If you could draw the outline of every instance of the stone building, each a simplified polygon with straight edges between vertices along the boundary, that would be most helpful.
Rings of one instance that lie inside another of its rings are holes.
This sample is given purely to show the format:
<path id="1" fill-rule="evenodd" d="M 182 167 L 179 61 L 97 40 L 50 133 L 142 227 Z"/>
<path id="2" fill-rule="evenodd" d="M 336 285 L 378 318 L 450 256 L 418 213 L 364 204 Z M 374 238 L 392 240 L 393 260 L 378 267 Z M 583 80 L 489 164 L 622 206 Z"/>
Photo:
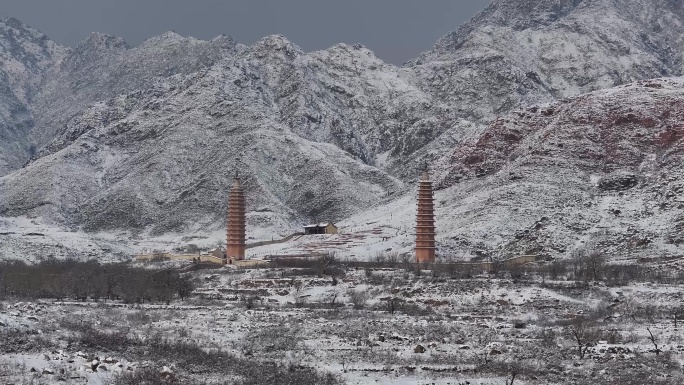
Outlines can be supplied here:
<path id="1" fill-rule="evenodd" d="M 423 173 L 420 179 L 418 188 L 417 207 L 416 232 L 416 263 L 435 262 L 435 231 L 434 208 L 432 184 L 429 177 L 427 169 Z"/>
<path id="2" fill-rule="evenodd" d="M 304 226 L 304 231 L 305 235 L 324 234 L 338 234 L 338 228 L 332 223 L 320 223 L 318 224 L 313 224 Z"/>

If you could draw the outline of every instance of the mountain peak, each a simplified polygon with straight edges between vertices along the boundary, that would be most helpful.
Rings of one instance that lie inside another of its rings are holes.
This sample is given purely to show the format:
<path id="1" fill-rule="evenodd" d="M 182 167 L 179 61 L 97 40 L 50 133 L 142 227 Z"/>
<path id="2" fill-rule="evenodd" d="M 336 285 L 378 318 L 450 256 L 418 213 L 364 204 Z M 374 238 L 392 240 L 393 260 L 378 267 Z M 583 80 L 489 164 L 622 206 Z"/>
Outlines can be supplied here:
<path id="1" fill-rule="evenodd" d="M 10 31 L 14 31 L 15 36 L 17 34 L 20 36 L 28 36 L 28 38 L 36 41 L 40 40 L 45 41 L 49 40 L 47 36 L 38 30 L 31 27 L 23 23 L 19 20 L 13 17 L 8 17 L 0 19 L 0 36 L 4 35 Z"/>
<path id="2" fill-rule="evenodd" d="M 85 48 L 116 49 L 128 49 L 129 47 L 123 38 L 111 35 L 98 32 L 92 32 L 87 39 L 84 40 L 78 45 L 77 50 L 80 48 Z"/>
<path id="3" fill-rule="evenodd" d="M 19 20 L 13 17 L 6 17 L 1 19 L 0 18 L 0 22 L 10 27 L 18 29 L 24 29 L 29 28 Z"/>
<path id="4" fill-rule="evenodd" d="M 149 41 L 171 43 L 180 42 L 188 40 L 197 40 L 190 37 L 186 37 L 179 34 L 174 31 L 166 31 L 160 35 L 147 40 Z"/>
<path id="5" fill-rule="evenodd" d="M 211 42 L 230 42 L 234 44 L 236 43 L 236 41 L 232 36 L 225 34 L 220 34 L 211 40 Z"/>
<path id="6" fill-rule="evenodd" d="M 279 34 L 275 34 L 264 37 L 255 43 L 253 47 L 257 49 L 263 49 L 272 50 L 283 51 L 289 54 L 296 55 L 300 55 L 304 53 L 302 49 L 293 43 L 284 36 Z"/>

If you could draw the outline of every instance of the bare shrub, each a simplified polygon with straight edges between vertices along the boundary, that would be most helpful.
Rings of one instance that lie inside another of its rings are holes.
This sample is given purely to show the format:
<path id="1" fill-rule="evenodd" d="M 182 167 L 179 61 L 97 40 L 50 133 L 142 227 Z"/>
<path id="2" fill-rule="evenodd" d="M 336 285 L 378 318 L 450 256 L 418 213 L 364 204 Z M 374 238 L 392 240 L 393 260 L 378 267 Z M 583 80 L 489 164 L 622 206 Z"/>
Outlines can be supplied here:
<path id="1" fill-rule="evenodd" d="M 244 295 L 240 297 L 240 301 L 245 304 L 244 305 L 247 310 L 255 309 L 254 308 L 256 307 L 257 303 L 262 301 L 260 297 L 256 295 Z"/>
<path id="2" fill-rule="evenodd" d="M 132 343 L 127 332 L 119 330 L 110 332 L 99 331 L 91 327 L 90 324 L 83 322 L 77 322 L 63 319 L 60 323 L 61 326 L 69 330 L 76 332 L 76 335 L 70 337 L 68 340 L 71 344 L 75 344 L 85 349 L 100 349 L 108 351 L 117 352 L 126 351 Z"/>
<path id="3" fill-rule="evenodd" d="M 551 279 L 556 280 L 560 278 L 565 276 L 567 272 L 567 262 L 563 261 L 553 261 L 549 266 L 549 275 Z"/>
<path id="4" fill-rule="evenodd" d="M 385 299 L 387 311 L 391 314 L 393 314 L 402 306 L 404 301 L 400 298 L 396 297 L 391 297 L 386 299 Z"/>
<path id="5" fill-rule="evenodd" d="M 114 385 L 174 385 L 187 384 L 192 385 L 201 383 L 187 378 L 182 379 L 175 375 L 170 373 L 161 373 L 160 371 L 147 367 L 146 368 L 142 368 L 134 372 L 123 373 L 115 377 L 111 384 Z"/>
<path id="6" fill-rule="evenodd" d="M 86 324 L 66 323 L 64 324 L 76 331 L 77 337 L 69 342 L 76 348 L 105 350 L 109 349 L 119 352 L 124 352 L 132 358 L 149 362 L 161 368 L 161 364 L 175 366 L 179 372 L 190 374 L 205 379 L 208 374 L 227 375 L 241 378 L 240 384 L 249 385 L 271 384 L 274 378 L 265 376 L 274 365 L 273 363 L 257 360 L 240 358 L 217 347 L 204 349 L 195 342 L 166 338 L 159 331 L 148 335 L 129 336 L 122 333 L 109 333 L 98 331 Z M 298 329 L 268 328 L 253 333 L 246 341 L 255 341 L 255 346 L 265 352 L 280 352 L 294 349 L 300 342 Z M 275 364 L 275 371 L 279 383 L 339 385 L 339 379 L 329 374 L 322 374 L 312 368 L 295 365 L 285 367 Z M 159 382 L 155 370 L 137 376 L 133 375 L 116 379 L 115 385 L 142 384 L 158 385 L 156 384 L 196 383 L 190 379 L 172 376 L 161 378 L 164 382 Z"/>
<path id="7" fill-rule="evenodd" d="M 302 342 L 301 331 L 297 328 L 291 328 L 282 326 L 267 328 L 251 331 L 243 341 L 242 348 L 246 355 L 253 355 L 257 353 L 265 354 L 278 353 L 295 350 Z"/>
<path id="8" fill-rule="evenodd" d="M 539 337 L 543 346 L 548 348 L 556 346 L 557 342 L 556 343 L 557 336 L 556 332 L 551 328 L 543 328 L 539 334 Z"/>
<path id="9" fill-rule="evenodd" d="M 434 313 L 433 309 L 427 306 L 422 306 L 416 303 L 412 303 L 401 301 L 397 309 L 402 313 L 411 316 L 417 316 L 422 317 L 431 315 Z"/>
<path id="10" fill-rule="evenodd" d="M 160 316 L 155 313 L 151 314 L 147 311 L 143 309 L 138 310 L 138 311 L 130 313 L 125 316 L 126 320 L 133 326 L 141 326 L 148 325 L 153 322 L 156 322 L 160 320 Z"/>
<path id="11" fill-rule="evenodd" d="M 244 380 L 238 383 L 238 385 L 261 385 L 284 384 L 311 385 L 340 385 L 344 383 L 337 377 L 329 373 L 322 374 L 311 368 L 291 364 L 285 365 L 274 362 L 257 365 L 245 365 L 246 376 Z"/>
<path id="12" fill-rule="evenodd" d="M 515 280 L 519 280 L 525 278 L 527 275 L 527 267 L 523 265 L 514 264 L 510 264 L 512 265 L 506 267 L 506 270 L 509 272 L 511 279 Z"/>
<path id="13" fill-rule="evenodd" d="M 306 303 L 308 300 L 308 295 L 306 295 L 304 290 L 304 286 L 301 281 L 297 281 L 295 284 L 294 289 L 292 292 L 293 302 L 296 307 L 303 307 Z"/>
<path id="14" fill-rule="evenodd" d="M 619 344 L 624 342 L 624 340 L 621 333 L 616 329 L 611 329 L 602 335 L 602 339 L 605 339 L 608 343 L 613 344 Z"/>
<path id="15" fill-rule="evenodd" d="M 532 376 L 536 374 L 536 368 L 525 361 L 518 359 L 498 359 L 493 361 L 487 366 L 487 371 L 494 374 L 499 374 L 505 377 L 505 385 L 514 385 L 516 378 L 520 378 L 522 376 Z"/>
<path id="16" fill-rule="evenodd" d="M 333 276 L 343 276 L 345 273 L 344 269 L 334 266 L 339 263 L 336 256 L 334 252 L 330 252 L 322 256 L 317 259 L 317 268 L 319 276 L 326 276 L 324 275 Z"/>
<path id="17" fill-rule="evenodd" d="M 350 301 L 355 309 L 363 309 L 366 305 L 369 298 L 369 294 L 367 291 L 350 289 L 348 290 L 347 295 L 349 297 Z"/>
<path id="18" fill-rule="evenodd" d="M 23 331 L 11 329 L 0 328 L 0 353 L 11 354 L 42 351 L 52 346 L 51 343 L 35 331 Z"/>

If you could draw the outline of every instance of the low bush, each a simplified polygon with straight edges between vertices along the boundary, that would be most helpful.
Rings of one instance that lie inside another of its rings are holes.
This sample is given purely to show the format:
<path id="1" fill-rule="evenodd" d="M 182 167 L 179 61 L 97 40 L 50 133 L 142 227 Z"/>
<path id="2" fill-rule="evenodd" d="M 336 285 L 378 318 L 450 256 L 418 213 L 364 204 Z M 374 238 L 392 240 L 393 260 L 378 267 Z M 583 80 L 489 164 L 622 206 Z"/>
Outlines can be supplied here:
<path id="1" fill-rule="evenodd" d="M 129 303 L 139 303 L 155 301 L 168 303 L 177 296 L 182 300 L 192 292 L 193 285 L 189 278 L 169 269 L 160 270 L 137 268 L 122 264 L 102 265 L 94 261 L 83 262 L 72 260 L 46 260 L 34 265 L 29 265 L 18 261 L 0 262 L 0 296 L 32 299 L 49 298 L 60 300 L 71 298 L 78 300 L 120 299 Z"/>
<path id="2" fill-rule="evenodd" d="M 64 326 L 77 332 L 75 337 L 69 342 L 73 346 L 84 349 L 101 349 L 122 352 L 135 359 L 151 362 L 158 367 L 173 366 L 178 369 L 178 373 L 185 375 L 227 375 L 241 378 L 239 384 L 246 385 L 274 384 L 274 379 L 283 384 L 320 385 L 337 385 L 342 383 L 333 375 L 320 373 L 313 368 L 295 365 L 285 366 L 272 362 L 246 359 L 224 351 L 217 347 L 205 349 L 195 342 L 174 340 L 165 337 L 160 333 L 132 336 L 122 332 L 107 333 L 93 329 L 90 325 L 74 323 L 65 323 Z M 139 372 L 123 375 L 115 379 L 114 385 L 143 384 L 155 385 L 194 384 L 190 379 L 179 380 L 176 376 L 163 376 L 156 370 L 142 368 Z M 262 348 L 272 351 L 291 349 L 299 344 L 297 338 L 288 338 L 289 331 L 279 329 L 253 336 L 263 340 Z M 278 339 L 271 342 L 270 338 Z"/>
<path id="3" fill-rule="evenodd" d="M 40 352 L 51 347 L 50 341 L 42 337 L 41 335 L 34 331 L 24 331 L 2 328 L 4 329 L 0 329 L 0 353 L 5 354 L 9 354 L 31 352 Z"/>
<path id="4" fill-rule="evenodd" d="M 179 385 L 184 384 L 191 385 L 200 384 L 200 382 L 196 382 L 187 378 L 180 378 L 172 373 L 162 373 L 159 371 L 152 368 L 143 368 L 137 371 L 128 373 L 124 373 L 114 378 L 110 385 Z"/>

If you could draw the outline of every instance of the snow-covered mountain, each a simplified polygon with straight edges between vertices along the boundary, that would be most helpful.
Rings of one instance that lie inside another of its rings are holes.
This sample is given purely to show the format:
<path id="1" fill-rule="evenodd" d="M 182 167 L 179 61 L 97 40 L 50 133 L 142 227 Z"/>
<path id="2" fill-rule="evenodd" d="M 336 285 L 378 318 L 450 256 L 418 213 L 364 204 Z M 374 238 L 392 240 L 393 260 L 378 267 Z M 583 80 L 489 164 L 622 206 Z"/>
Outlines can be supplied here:
<path id="1" fill-rule="evenodd" d="M 19 168 L 27 162 L 37 147 L 30 141 L 29 135 L 34 125 L 34 120 L 31 108 L 32 102 L 39 90 L 46 73 L 54 67 L 63 59 L 66 49 L 54 43 L 43 34 L 36 30 L 26 26 L 14 18 L 0 19 L 0 176 Z"/>
<path id="2" fill-rule="evenodd" d="M 130 48 L 123 39 L 108 35 L 93 33 L 70 52 L 61 64 L 49 73 L 33 105 L 33 110 L 36 121 L 36 129 L 32 131 L 31 140 L 39 146 L 43 146 L 62 133 L 70 121 L 77 115 L 97 102 L 107 100 L 113 97 L 131 92 L 150 89 L 158 80 L 181 74 L 192 74 L 209 67 L 240 49 L 236 42 L 228 36 L 220 36 L 210 41 L 205 41 L 182 37 L 171 31 L 160 36 L 149 39 L 136 47 Z"/>
<path id="3" fill-rule="evenodd" d="M 41 66 L 19 62 L 36 74 L 25 81 L 7 75 L 1 79 L 12 92 L 3 93 L 2 108 L 9 111 L 15 98 L 25 114 L 7 114 L 5 129 L 17 150 L 2 152 L 7 175 L 0 177 L 0 217 L 24 216 L 77 231 L 131 231 L 142 234 L 195 233 L 220 230 L 225 222 L 226 193 L 233 171 L 239 166 L 246 182 L 250 229 L 265 229 L 282 235 L 292 231 L 296 222 L 312 220 L 340 220 L 369 209 L 391 210 L 386 202 L 410 193 L 417 170 L 430 163 L 440 186 L 442 246 L 517 252 L 537 249 L 513 241 L 543 217 L 552 218 L 546 207 L 521 208 L 534 194 L 516 197 L 511 205 L 501 205 L 510 186 L 499 190 L 492 182 L 511 159 L 489 156 L 480 164 L 472 143 L 487 142 L 503 119 L 516 122 L 520 113 L 507 113 L 541 104 L 536 111 L 549 111 L 548 103 L 580 103 L 566 98 L 643 79 L 682 75 L 684 8 L 681 1 L 663 0 L 497 0 L 466 25 L 440 39 L 432 49 L 401 68 L 384 63 L 362 45 L 341 44 L 308 54 L 282 36 L 269 36 L 247 47 L 224 35 L 208 42 L 167 33 L 131 48 L 120 38 L 94 33 L 74 49 L 62 48 L 42 37 Z M 541 196 L 539 201 L 573 202 L 592 189 L 577 175 L 569 174 L 579 187 Z M 529 174 L 533 181 L 565 174 L 568 154 L 549 154 L 548 174 Z M 544 228 L 566 248 L 573 235 L 560 225 Z M 653 89 L 643 86 L 631 86 L 626 108 Z M 623 91 L 608 91 L 578 98 L 609 104 L 608 97 Z M 575 205 L 572 212 L 578 215 L 598 215 L 594 207 Z M 506 150 L 497 142 L 477 150 L 489 153 Z M 5 66 L 27 55 L 0 57 Z M 16 44 L 26 51 L 32 41 L 26 37 Z M 16 21 L 5 28 L 32 31 Z M 640 143 L 632 143 L 633 151 L 651 151 Z M 557 144 L 566 148 L 587 144 L 565 143 L 562 137 Z M 551 185 L 568 182 L 560 180 L 538 188 L 540 194 Z M 540 241 L 544 250 L 562 250 Z M 632 192 L 646 199 L 643 190 L 633 188 Z M 31 162 L 19 168 L 31 154 Z M 458 157 L 471 151 L 472 157 Z"/>
<path id="4" fill-rule="evenodd" d="M 431 50 L 408 64 L 416 73 L 422 88 L 450 104 L 456 104 L 465 118 L 488 122 L 493 118 L 521 105 L 537 104 L 644 79 L 666 76 L 678 76 L 682 74 L 684 42 L 681 37 L 684 24 L 684 9 L 681 1 L 663 0 L 494 0 L 490 6 L 465 25 L 440 39 Z"/>
<path id="5" fill-rule="evenodd" d="M 541 107 L 530 107 L 516 111 L 494 121 L 479 138 L 467 142 L 450 153 L 442 167 L 444 173 L 437 175 L 437 185 L 444 188 L 439 194 L 444 243 L 503 255 L 530 253 L 557 257 L 586 246 L 603 251 L 612 256 L 658 257 L 681 254 L 681 245 L 684 240 L 683 168 L 684 152 L 684 77 L 644 81 L 595 92 Z"/>
<path id="6" fill-rule="evenodd" d="M 141 230 L 148 227 L 155 233 L 170 231 L 222 227 L 226 203 L 225 195 L 237 163 L 245 177 L 253 217 L 250 223 L 292 231 L 290 221 L 295 218 L 336 220 L 402 189 L 402 183 L 385 172 L 366 164 L 356 157 L 340 148 L 356 143 L 347 124 L 329 117 L 330 127 L 308 130 L 318 117 L 308 114 L 307 124 L 287 124 L 308 113 L 298 103 L 307 107 L 313 92 L 326 87 L 340 87 L 332 81 L 327 86 L 318 78 L 337 74 L 320 74 L 314 68 L 318 63 L 280 36 L 270 36 L 251 47 L 238 49 L 235 56 L 225 55 L 220 63 L 193 73 L 160 78 L 140 90 L 123 94 L 96 104 L 72 117 L 56 138 L 38 152 L 37 159 L 28 166 L 0 180 L 0 193 L 5 198 L 0 207 L 4 215 L 34 215 L 50 221 L 91 231 L 118 229 Z M 368 50 L 338 46 L 320 54 L 319 61 L 332 60 L 327 56 L 350 50 L 361 51 L 355 55 L 367 61 L 376 60 Z M 290 77 L 297 75 L 289 66 L 300 66 L 305 86 L 300 96 Z M 341 113 L 354 113 L 353 108 L 344 112 L 339 104 L 344 102 L 329 96 L 314 103 L 329 103 Z M 375 95 L 360 95 L 358 111 Z M 400 81 L 389 79 L 387 89 L 404 87 Z M 77 62 L 69 55 L 64 63 Z M 328 143 L 338 140 L 339 147 Z M 351 59 L 345 55 L 339 61 Z"/>

